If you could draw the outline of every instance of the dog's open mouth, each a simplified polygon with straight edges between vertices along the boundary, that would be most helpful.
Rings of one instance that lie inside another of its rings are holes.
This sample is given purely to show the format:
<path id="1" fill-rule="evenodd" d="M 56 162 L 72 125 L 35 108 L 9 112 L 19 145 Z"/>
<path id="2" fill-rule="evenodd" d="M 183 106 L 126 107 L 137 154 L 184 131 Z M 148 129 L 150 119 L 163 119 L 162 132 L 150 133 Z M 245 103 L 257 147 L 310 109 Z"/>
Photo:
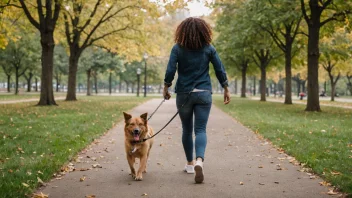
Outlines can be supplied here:
<path id="1" fill-rule="evenodd" d="M 139 141 L 140 137 L 139 138 L 139 134 L 134 134 L 134 139 L 135 141 Z"/>

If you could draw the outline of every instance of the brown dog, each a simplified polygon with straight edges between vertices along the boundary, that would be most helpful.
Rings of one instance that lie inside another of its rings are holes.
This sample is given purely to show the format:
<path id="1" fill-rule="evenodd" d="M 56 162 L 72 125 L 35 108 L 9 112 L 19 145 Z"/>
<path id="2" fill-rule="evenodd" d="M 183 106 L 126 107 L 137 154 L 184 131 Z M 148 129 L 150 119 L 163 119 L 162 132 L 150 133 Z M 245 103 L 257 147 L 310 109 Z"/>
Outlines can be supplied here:
<path id="1" fill-rule="evenodd" d="M 151 148 L 153 143 L 153 139 L 146 140 L 145 142 L 135 143 L 153 135 L 153 129 L 148 125 L 147 120 L 147 113 L 142 114 L 140 117 L 133 117 L 129 114 L 123 112 L 125 120 L 125 126 L 124 130 L 125 132 L 125 149 L 127 158 L 131 171 L 132 176 L 135 180 L 140 181 L 143 179 L 142 174 L 143 172 L 146 173 L 147 162 Z M 136 174 L 134 166 L 135 161 L 136 157 L 140 159 L 140 166 Z"/>

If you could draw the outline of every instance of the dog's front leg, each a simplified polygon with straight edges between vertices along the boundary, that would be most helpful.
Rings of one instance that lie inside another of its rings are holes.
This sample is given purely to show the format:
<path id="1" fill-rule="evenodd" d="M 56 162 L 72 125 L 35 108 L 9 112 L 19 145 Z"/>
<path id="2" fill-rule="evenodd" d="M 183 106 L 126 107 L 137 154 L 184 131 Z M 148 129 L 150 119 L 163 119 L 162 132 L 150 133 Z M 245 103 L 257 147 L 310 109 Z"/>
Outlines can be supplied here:
<path id="1" fill-rule="evenodd" d="M 139 181 L 141 181 L 143 178 L 142 174 L 146 167 L 147 160 L 147 156 L 146 155 L 144 156 L 140 159 L 140 166 L 137 172 L 137 175 L 135 179 Z"/>
<path id="2" fill-rule="evenodd" d="M 127 154 L 127 160 L 129 164 L 131 170 L 131 174 L 134 179 L 136 178 L 136 175 L 134 165 L 135 161 L 135 157 L 134 157 L 131 155 Z"/>

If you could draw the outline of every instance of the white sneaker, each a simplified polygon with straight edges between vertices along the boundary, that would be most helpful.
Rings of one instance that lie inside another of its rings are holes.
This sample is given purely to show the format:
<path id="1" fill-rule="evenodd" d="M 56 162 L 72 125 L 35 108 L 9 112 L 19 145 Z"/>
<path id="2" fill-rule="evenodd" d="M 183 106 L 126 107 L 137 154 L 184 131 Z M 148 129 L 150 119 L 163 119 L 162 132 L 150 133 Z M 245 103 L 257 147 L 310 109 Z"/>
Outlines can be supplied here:
<path id="1" fill-rule="evenodd" d="M 184 172 L 187 172 L 189 174 L 194 174 L 194 166 L 192 165 L 187 165 L 186 163 L 184 170 Z"/>
<path id="2" fill-rule="evenodd" d="M 194 165 L 195 175 L 195 182 L 198 183 L 202 183 L 204 179 L 203 167 L 203 163 L 202 161 L 198 161 L 197 159 L 195 166 Z"/>

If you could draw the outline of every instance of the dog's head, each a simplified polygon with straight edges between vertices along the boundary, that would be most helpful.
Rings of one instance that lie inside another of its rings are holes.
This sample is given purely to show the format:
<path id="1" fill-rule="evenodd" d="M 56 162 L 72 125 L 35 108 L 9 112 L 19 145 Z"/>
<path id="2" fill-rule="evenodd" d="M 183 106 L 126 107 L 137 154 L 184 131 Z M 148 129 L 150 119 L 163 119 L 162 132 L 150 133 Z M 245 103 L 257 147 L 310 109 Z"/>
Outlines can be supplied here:
<path id="1" fill-rule="evenodd" d="M 147 120 L 147 112 L 139 116 L 141 117 L 132 117 L 130 114 L 123 112 L 125 120 L 125 137 L 128 139 L 136 141 L 140 141 L 142 139 L 146 136 L 148 131 Z"/>

